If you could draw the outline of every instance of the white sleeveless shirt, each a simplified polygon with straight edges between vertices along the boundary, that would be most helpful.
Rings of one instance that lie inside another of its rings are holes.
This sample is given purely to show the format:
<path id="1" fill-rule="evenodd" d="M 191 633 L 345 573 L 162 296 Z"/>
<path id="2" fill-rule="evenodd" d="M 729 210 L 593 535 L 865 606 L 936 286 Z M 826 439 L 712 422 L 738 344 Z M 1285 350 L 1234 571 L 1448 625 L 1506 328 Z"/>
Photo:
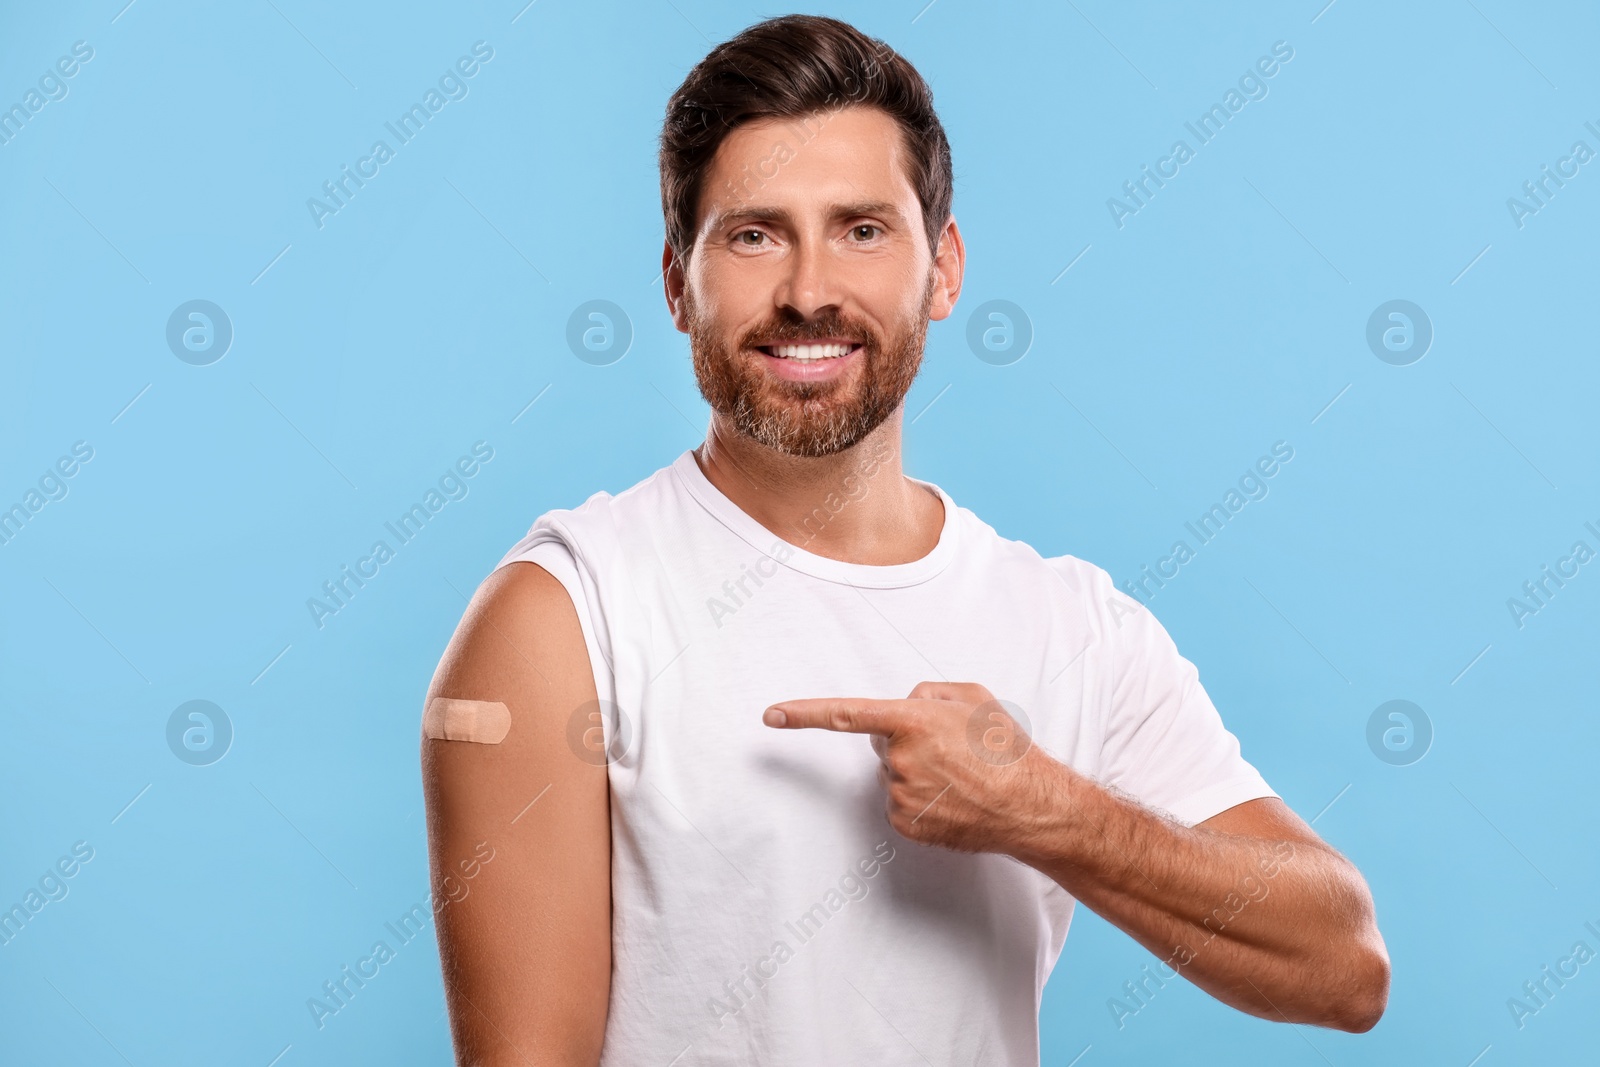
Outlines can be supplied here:
<path id="1" fill-rule="evenodd" d="M 619 495 L 597 493 L 576 509 L 546 512 L 500 562 L 534 561 L 560 579 L 576 606 L 602 706 L 575 709 L 568 734 L 576 758 L 610 762 L 613 968 L 603 1067 L 911 1063 L 1028 1067 L 1039 1064 L 1038 1004 L 1069 927 L 1075 900 L 1045 874 L 1003 855 L 962 853 L 908 842 L 889 826 L 867 735 L 769 729 L 760 719 L 766 706 L 790 697 L 904 698 L 921 681 L 978 682 L 1022 714 L 1034 742 L 1055 758 L 1191 826 L 1248 799 L 1276 796 L 1227 731 L 1196 676 L 1157 621 L 1098 568 L 1068 555 L 1046 560 L 1025 543 L 1005 539 L 935 486 L 945 514 L 939 542 L 925 558 L 894 566 L 857 565 L 813 554 L 770 533 L 712 485 L 690 452 Z M 867 489 L 852 477 L 808 521 L 813 533 Z"/>

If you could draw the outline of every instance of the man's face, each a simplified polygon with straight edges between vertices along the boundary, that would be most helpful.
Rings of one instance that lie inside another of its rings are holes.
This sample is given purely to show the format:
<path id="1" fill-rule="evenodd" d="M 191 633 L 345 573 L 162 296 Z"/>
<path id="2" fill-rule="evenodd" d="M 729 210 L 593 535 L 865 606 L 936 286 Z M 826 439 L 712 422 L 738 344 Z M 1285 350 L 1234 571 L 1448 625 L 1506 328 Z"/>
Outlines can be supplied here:
<path id="1" fill-rule="evenodd" d="M 807 457 L 830 455 L 856 444 L 898 409 L 920 366 L 929 318 L 946 318 L 955 297 L 928 250 L 919 201 L 909 179 L 900 130 L 892 118 L 874 108 L 852 107 L 793 120 L 746 123 L 724 139 L 706 175 L 695 239 L 674 320 L 689 334 L 695 373 L 702 396 L 739 432 L 776 451 Z"/>

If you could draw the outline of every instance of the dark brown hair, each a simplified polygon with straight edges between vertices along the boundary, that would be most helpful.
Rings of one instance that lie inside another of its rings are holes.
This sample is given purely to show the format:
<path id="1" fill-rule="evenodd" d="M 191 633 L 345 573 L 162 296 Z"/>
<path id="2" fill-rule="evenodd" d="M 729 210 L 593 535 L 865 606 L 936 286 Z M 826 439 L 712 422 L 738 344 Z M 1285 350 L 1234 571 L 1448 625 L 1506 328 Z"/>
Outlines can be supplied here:
<path id="1" fill-rule="evenodd" d="M 910 179 L 921 204 L 930 253 L 937 253 L 939 237 L 951 213 L 953 181 L 950 147 L 933 105 L 932 91 L 914 67 L 886 44 L 841 21 L 823 16 L 789 15 L 757 23 L 716 47 L 692 70 L 668 102 L 658 153 L 666 238 L 678 259 L 685 262 L 693 243 L 705 174 L 721 142 L 740 124 L 765 118 L 799 118 L 846 106 L 871 106 L 884 111 L 898 123 L 909 157 Z"/>

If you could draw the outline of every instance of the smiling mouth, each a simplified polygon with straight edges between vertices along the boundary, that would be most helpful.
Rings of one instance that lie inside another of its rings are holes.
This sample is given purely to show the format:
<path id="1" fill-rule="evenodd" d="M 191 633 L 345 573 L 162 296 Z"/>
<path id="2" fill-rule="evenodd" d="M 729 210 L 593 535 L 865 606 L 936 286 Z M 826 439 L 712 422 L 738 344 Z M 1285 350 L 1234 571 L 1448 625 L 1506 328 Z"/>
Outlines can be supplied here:
<path id="1" fill-rule="evenodd" d="M 859 343 L 844 341 L 838 342 L 779 344 L 773 345 L 757 346 L 757 350 L 768 356 L 803 363 L 812 363 L 846 357 L 862 347 Z"/>

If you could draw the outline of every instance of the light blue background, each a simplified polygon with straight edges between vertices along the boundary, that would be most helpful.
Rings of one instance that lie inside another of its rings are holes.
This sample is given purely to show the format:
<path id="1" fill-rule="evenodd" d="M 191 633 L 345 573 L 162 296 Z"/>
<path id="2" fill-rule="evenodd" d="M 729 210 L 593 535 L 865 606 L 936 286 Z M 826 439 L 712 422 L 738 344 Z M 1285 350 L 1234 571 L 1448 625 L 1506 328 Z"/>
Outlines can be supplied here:
<path id="1" fill-rule="evenodd" d="M 0 506 L 9 506 L 80 439 L 95 455 L 0 553 L 3 747 L 0 906 L 10 906 L 80 839 L 95 855 L 0 953 L 6 1063 L 266 1064 L 446 1063 L 450 1046 L 431 926 L 319 1031 L 305 1003 L 428 892 L 416 742 L 421 697 L 468 594 L 540 512 L 629 486 L 698 441 L 707 415 L 656 283 L 662 234 L 654 148 L 666 97 L 711 45 L 775 10 L 695 0 L 317 6 L 302 0 L 212 5 L 116 1 L 7 7 L 0 21 L 0 105 L 10 106 L 80 39 L 95 55 L 0 152 Z M 1589 965 L 1519 1031 L 1505 1003 L 1600 924 L 1595 704 L 1600 565 L 1590 564 L 1519 630 L 1505 602 L 1600 523 L 1594 408 L 1600 162 L 1589 164 L 1520 229 L 1505 202 L 1600 124 L 1599 19 L 1592 5 L 1473 0 L 1413 4 L 1015 5 L 915 1 L 827 7 L 904 52 L 930 80 L 952 142 L 969 270 L 958 314 L 930 330 L 926 365 L 908 401 L 907 464 L 1009 536 L 1134 577 L 1280 439 L 1295 457 L 1152 602 L 1258 768 L 1370 880 L 1394 967 L 1388 1015 L 1364 1037 L 1258 1021 L 1172 982 L 1119 1030 L 1106 1003 L 1151 955 L 1082 909 L 1042 1007 L 1044 1062 L 1351 1064 L 1571 1063 L 1593 1056 L 1600 964 Z M 319 230 L 305 204 L 479 39 L 495 54 L 429 125 Z M 321 630 L 304 605 L 480 439 L 495 458 Z M 1295 57 L 1120 230 L 1105 203 L 1177 138 L 1280 39 Z M 1381 763 L 1365 742 L 1368 715 L 1390 698 L 1416 701 L 1434 724 L 1432 750 L 1408 767 Z M 192 698 L 220 704 L 236 732 L 225 759 L 200 768 L 176 760 L 164 736 L 171 711 Z M 1033 323 L 1032 350 L 1007 367 L 979 361 L 964 339 L 971 310 L 991 298 L 1014 301 Z M 1368 314 L 1396 297 L 1424 307 L 1436 336 L 1421 362 L 1392 367 L 1366 347 Z M 192 367 L 166 347 L 167 316 L 193 298 L 224 307 L 236 336 L 219 363 Z M 636 336 L 620 362 L 594 367 L 566 347 L 567 317 L 591 298 L 624 307 Z"/>

